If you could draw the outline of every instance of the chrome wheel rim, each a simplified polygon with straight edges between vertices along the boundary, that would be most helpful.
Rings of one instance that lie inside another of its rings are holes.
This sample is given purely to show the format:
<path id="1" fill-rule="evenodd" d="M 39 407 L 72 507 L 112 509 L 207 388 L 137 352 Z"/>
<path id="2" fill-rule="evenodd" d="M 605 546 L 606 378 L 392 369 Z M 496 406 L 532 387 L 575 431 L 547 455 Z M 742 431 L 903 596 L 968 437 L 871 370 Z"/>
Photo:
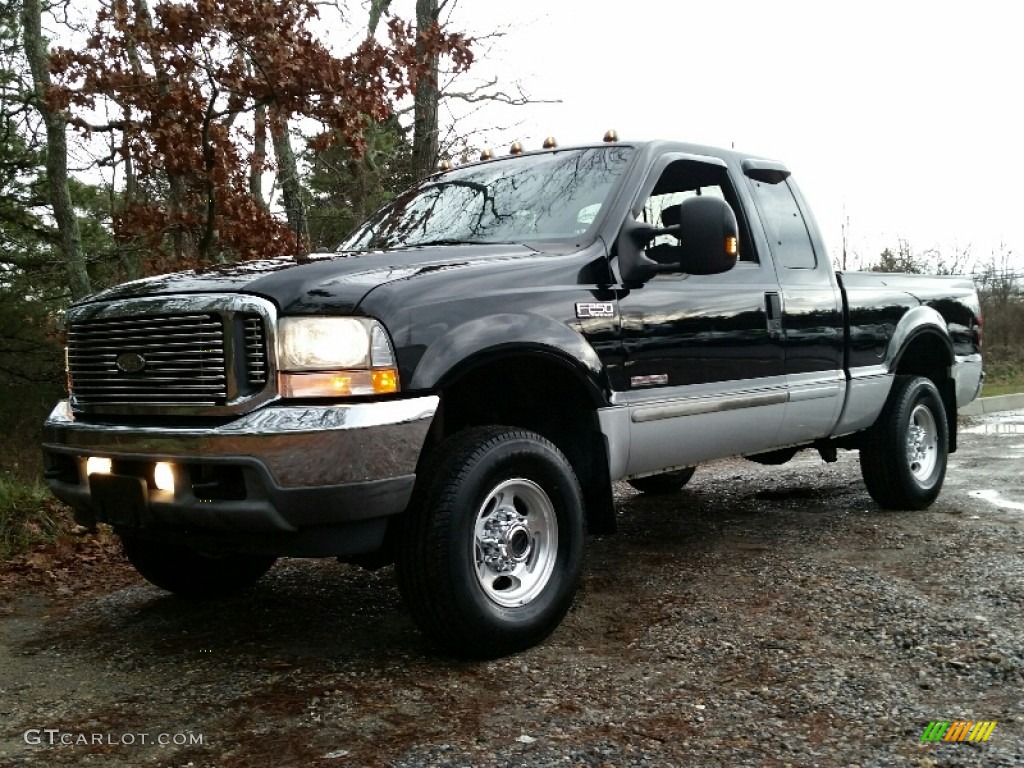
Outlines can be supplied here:
<path id="1" fill-rule="evenodd" d="M 557 558 L 558 544 L 557 518 L 553 504 L 547 494 L 539 485 L 525 478 L 515 478 L 500 483 L 487 494 L 477 513 L 474 528 L 473 555 L 477 580 L 485 595 L 493 602 L 503 607 L 518 607 L 528 604 L 541 593 L 549 581 Z"/>
<path id="2" fill-rule="evenodd" d="M 938 431 L 935 417 L 931 409 L 920 403 L 912 411 L 907 432 L 906 453 L 910 472 L 919 483 L 928 484 L 935 472 L 938 462 Z"/>

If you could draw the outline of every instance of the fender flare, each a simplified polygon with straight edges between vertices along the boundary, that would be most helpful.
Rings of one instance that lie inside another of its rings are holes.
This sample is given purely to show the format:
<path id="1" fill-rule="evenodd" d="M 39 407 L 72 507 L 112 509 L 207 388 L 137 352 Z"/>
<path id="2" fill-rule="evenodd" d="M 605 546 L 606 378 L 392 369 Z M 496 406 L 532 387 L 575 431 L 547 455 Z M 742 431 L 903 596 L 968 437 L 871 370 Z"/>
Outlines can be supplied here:
<path id="1" fill-rule="evenodd" d="M 596 352 L 584 337 L 569 327 L 546 316 L 529 313 L 502 313 L 472 320 L 450 328 L 429 345 L 414 370 L 409 388 L 413 390 L 436 390 L 465 371 L 506 354 L 527 354 L 550 359 L 563 365 L 583 382 L 595 407 L 607 404 L 607 379 L 604 367 Z"/>
<path id="2" fill-rule="evenodd" d="M 931 307 L 921 305 L 911 309 L 901 317 L 887 347 L 884 364 L 888 372 L 894 373 L 902 357 L 913 341 L 924 335 L 936 336 L 941 341 L 947 353 L 947 357 L 944 363 L 947 367 L 953 364 L 955 358 L 952 343 L 945 320 L 940 313 Z"/>

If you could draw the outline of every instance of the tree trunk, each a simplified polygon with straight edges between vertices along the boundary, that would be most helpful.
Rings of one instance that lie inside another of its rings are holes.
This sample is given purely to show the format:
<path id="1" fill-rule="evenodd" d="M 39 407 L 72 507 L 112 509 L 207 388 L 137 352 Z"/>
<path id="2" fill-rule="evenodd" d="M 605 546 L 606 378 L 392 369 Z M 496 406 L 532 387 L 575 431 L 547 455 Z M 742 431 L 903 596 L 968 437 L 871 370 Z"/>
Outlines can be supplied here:
<path id="1" fill-rule="evenodd" d="M 256 104 L 254 119 L 254 150 L 252 154 L 249 181 L 249 190 L 252 197 L 260 208 L 267 210 L 267 203 L 263 196 L 262 185 L 262 176 L 266 160 L 267 112 L 265 104 Z"/>
<path id="2" fill-rule="evenodd" d="M 120 153 L 124 163 L 124 188 L 120 203 L 120 211 L 122 215 L 129 210 L 137 203 L 138 195 L 138 185 L 128 132 L 122 132 L 121 139 Z M 132 243 L 122 243 L 117 246 L 119 255 L 128 279 L 133 280 L 143 276 L 143 260 L 139 250 Z M 125 123 L 130 124 L 132 120 L 132 112 L 130 107 L 125 107 Z M 116 207 L 112 204 L 111 211 L 115 211 Z"/>
<path id="3" fill-rule="evenodd" d="M 131 134 L 126 128 L 121 133 L 121 155 L 124 163 L 125 185 L 121 201 L 121 214 L 127 213 L 138 202 L 139 194 L 137 179 L 131 145 Z M 132 243 L 121 243 L 117 247 L 128 278 L 133 280 L 142 277 L 144 272 L 143 257 L 141 251 Z M 133 35 L 128 34 L 126 52 L 134 74 L 141 77 L 143 70 L 138 48 L 138 42 Z M 131 106 L 117 102 L 124 112 L 124 124 L 129 127 L 133 122 L 133 112 Z M 114 5 L 115 12 L 126 17 L 128 15 L 127 0 L 118 0 Z"/>
<path id="4" fill-rule="evenodd" d="M 83 252 L 78 222 L 71 199 L 68 181 L 66 119 L 62 113 L 53 110 L 46 104 L 46 94 L 50 84 L 48 45 L 42 36 L 41 25 L 42 8 L 40 0 L 23 0 L 23 23 L 25 52 L 32 74 L 35 94 L 34 103 L 44 122 L 47 137 L 45 165 L 48 179 L 51 204 L 58 231 L 72 298 L 79 299 L 91 293 L 91 285 Z"/>
<path id="5" fill-rule="evenodd" d="M 439 72 L 439 57 L 435 54 L 428 54 L 421 40 L 417 40 L 417 53 L 419 61 L 427 65 L 430 74 L 417 80 L 414 98 L 413 167 L 415 178 L 422 178 L 434 172 L 437 168 L 439 155 L 438 120 L 439 94 L 438 86 Z M 416 0 L 416 24 L 418 33 L 424 32 L 438 21 L 439 10 L 437 0 Z"/>
<path id="6" fill-rule="evenodd" d="M 277 163 L 278 179 L 290 229 L 295 233 L 297 241 L 296 246 L 300 253 L 309 243 L 309 236 L 296 159 L 291 143 L 287 120 L 277 109 L 272 107 L 270 116 L 272 141 Z"/>

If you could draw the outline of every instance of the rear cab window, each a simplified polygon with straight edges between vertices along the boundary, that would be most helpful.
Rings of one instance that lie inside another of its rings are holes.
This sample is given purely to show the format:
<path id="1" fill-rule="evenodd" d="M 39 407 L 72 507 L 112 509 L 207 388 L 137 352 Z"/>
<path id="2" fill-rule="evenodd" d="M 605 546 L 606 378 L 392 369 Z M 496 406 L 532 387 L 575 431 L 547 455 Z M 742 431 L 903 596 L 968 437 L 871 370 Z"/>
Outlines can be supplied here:
<path id="1" fill-rule="evenodd" d="M 789 178 L 773 183 L 752 179 L 748 179 L 756 205 L 760 214 L 774 259 L 778 265 L 788 269 L 816 269 L 817 258 L 805 219 L 790 185 Z"/>

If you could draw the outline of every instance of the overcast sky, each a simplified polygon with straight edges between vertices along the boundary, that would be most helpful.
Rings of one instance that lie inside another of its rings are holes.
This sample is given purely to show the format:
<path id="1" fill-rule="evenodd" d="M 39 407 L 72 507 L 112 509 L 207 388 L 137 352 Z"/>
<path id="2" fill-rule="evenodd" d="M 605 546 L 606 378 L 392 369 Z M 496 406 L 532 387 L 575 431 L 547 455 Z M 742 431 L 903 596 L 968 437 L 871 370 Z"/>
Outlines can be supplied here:
<path id="1" fill-rule="evenodd" d="M 1002 244 L 1015 254 L 1015 267 L 1024 270 L 1024 172 L 1022 84 L 1024 77 L 1024 3 L 1014 0 L 975 0 L 958 4 L 912 0 L 863 0 L 847 3 L 771 0 L 581 2 L 577 0 L 448 0 L 451 28 L 481 35 L 501 29 L 505 35 L 490 49 L 481 43 L 471 76 L 522 84 L 532 98 L 559 102 L 518 107 L 487 106 L 458 124 L 459 131 L 475 131 L 474 140 L 504 154 L 514 139 L 538 148 L 546 135 L 554 135 L 561 145 L 598 141 L 607 129 L 616 128 L 622 140 L 663 138 L 735 148 L 786 162 L 809 200 L 833 257 L 841 250 L 843 219 L 849 220 L 850 250 L 866 263 L 904 238 L 916 253 L 937 248 L 946 254 L 969 248 L 975 259 L 985 260 Z M 325 16 L 322 27 L 339 52 L 347 52 L 365 32 L 365 0 L 349 0 L 346 24 Z M 392 12 L 414 19 L 414 0 L 392 0 Z M 74 6 L 83 14 L 89 2 Z"/>
<path id="2" fill-rule="evenodd" d="M 552 133 L 562 145 L 599 140 L 606 129 L 615 127 L 623 139 L 667 138 L 736 148 L 785 161 L 809 199 L 833 256 L 840 248 L 844 211 L 849 220 L 851 249 L 868 261 L 903 237 L 916 250 L 970 248 L 976 257 L 985 257 L 1003 241 L 1024 264 L 1024 215 L 1021 84 L 1024 73 L 1024 3 L 981 0 L 959 4 L 863 0 L 845 4 L 786 0 L 702 2 L 644 0 L 616 3 L 534 0 L 500 3 L 460 0 L 451 26 L 477 32 L 508 27 L 497 49 L 474 65 L 478 77 L 496 73 L 504 81 L 519 79 L 532 97 L 562 102 L 477 112 L 468 125 L 484 130 L 485 141 L 503 153 L 515 138 L 532 148 Z M 393 6 L 400 15 L 412 16 L 411 1 Z"/>

